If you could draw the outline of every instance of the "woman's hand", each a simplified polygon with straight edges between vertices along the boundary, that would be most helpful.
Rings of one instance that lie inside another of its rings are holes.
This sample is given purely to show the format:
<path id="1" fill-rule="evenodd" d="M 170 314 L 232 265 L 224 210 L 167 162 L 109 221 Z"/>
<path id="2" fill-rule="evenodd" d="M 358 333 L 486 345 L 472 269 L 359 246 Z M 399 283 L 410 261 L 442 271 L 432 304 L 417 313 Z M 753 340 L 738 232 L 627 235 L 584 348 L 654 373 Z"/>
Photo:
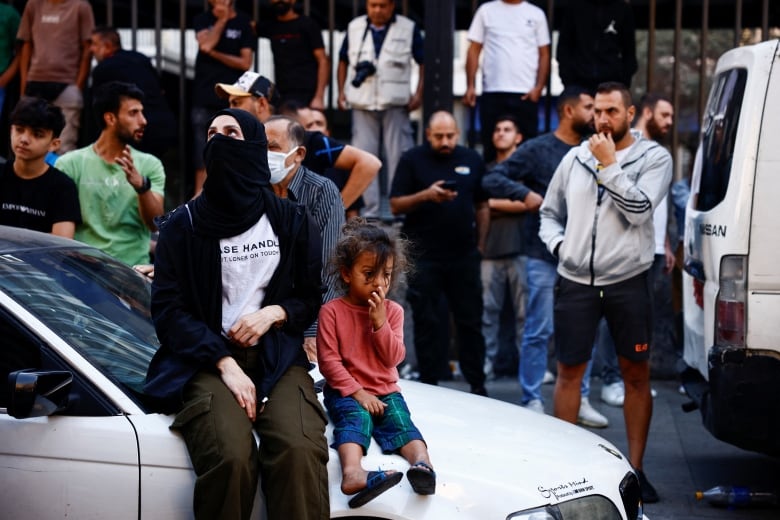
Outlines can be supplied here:
<path id="1" fill-rule="evenodd" d="M 286 312 L 280 305 L 272 305 L 259 309 L 258 311 L 242 316 L 236 321 L 227 333 L 227 337 L 236 344 L 244 348 L 250 347 L 256 345 L 264 334 L 275 324 L 283 324 L 287 317 Z"/>

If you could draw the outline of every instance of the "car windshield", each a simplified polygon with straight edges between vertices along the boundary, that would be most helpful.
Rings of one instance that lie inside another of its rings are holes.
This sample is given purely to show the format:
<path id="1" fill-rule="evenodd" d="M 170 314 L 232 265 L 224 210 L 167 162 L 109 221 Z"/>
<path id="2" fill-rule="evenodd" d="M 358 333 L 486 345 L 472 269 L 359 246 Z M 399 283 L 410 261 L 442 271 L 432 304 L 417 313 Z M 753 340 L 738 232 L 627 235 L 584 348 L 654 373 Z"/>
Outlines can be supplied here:
<path id="1" fill-rule="evenodd" d="M 125 265 L 94 249 L 55 249 L 51 248 L 0 255 L 0 288 L 74 348 L 107 376 L 132 389 L 140 392 L 150 360 L 159 345 L 150 317 L 150 285 L 144 277 Z"/>

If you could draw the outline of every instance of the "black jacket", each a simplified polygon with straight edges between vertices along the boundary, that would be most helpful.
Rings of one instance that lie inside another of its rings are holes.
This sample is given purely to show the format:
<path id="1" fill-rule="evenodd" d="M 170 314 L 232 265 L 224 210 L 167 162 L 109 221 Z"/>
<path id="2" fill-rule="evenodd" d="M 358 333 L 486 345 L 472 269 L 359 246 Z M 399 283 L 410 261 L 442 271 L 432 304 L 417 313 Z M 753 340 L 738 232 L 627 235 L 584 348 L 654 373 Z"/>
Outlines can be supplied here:
<path id="1" fill-rule="evenodd" d="M 577 0 L 569 3 L 564 11 L 557 50 L 557 58 L 559 65 L 559 74 L 564 86 L 578 85 L 594 91 L 599 83 L 607 81 L 618 81 L 629 87 L 633 75 L 637 69 L 635 34 L 635 24 L 631 6 L 624 0 Z"/>
<path id="2" fill-rule="evenodd" d="M 153 320 L 161 345 L 153 358 L 147 373 L 145 393 L 163 402 L 169 411 L 181 405 L 181 393 L 185 385 L 195 373 L 201 370 L 216 371 L 216 362 L 221 358 L 230 355 L 227 341 L 221 334 L 222 291 L 219 240 L 198 234 L 191 221 L 189 208 L 185 205 L 173 211 L 160 225 L 160 237 L 156 249 L 151 308 Z M 273 229 L 279 238 L 280 263 L 267 288 L 263 306 L 276 304 L 285 308 L 288 318 L 283 327 L 270 329 L 261 339 L 262 365 L 258 374 L 249 374 L 257 383 L 258 401 L 267 395 L 282 375 L 293 365 L 309 366 L 302 347 L 304 330 L 317 318 L 321 300 L 321 248 L 319 234 L 301 205 L 277 198 L 270 190 L 264 190 L 264 205 Z"/>

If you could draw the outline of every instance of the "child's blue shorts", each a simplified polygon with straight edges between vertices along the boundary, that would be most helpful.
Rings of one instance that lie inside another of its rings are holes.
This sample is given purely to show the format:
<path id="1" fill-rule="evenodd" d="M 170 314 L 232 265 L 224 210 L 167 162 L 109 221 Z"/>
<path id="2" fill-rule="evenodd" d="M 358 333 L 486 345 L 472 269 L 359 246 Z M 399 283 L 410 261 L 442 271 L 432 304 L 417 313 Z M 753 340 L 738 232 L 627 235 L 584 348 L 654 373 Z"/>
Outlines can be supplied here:
<path id="1" fill-rule="evenodd" d="M 360 445 L 366 454 L 372 435 L 384 453 L 394 453 L 413 440 L 424 440 L 421 433 L 412 422 L 409 410 L 401 394 L 397 392 L 377 397 L 387 405 L 382 416 L 374 417 L 355 400 L 351 397 L 342 397 L 338 391 L 326 386 L 324 390 L 324 400 L 330 419 L 334 426 L 334 440 L 330 447 L 337 448 L 342 444 L 349 443 L 355 443 Z"/>

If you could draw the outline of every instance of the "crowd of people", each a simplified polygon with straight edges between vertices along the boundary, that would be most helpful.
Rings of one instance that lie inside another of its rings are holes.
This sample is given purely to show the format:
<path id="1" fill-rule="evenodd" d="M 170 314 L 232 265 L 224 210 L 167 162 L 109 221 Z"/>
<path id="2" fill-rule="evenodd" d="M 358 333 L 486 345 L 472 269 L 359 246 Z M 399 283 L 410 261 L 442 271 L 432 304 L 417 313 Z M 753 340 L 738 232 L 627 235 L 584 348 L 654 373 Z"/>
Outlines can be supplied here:
<path id="1" fill-rule="evenodd" d="M 667 219 L 673 160 L 662 144 L 673 123 L 673 106 L 664 96 L 650 93 L 635 105 L 629 86 L 637 67 L 631 7 L 623 0 L 583 0 L 562 26 L 557 55 L 564 89 L 557 97 L 557 128 L 539 136 L 538 104 L 550 75 L 551 40 L 545 12 L 526 0 L 491 0 L 478 7 L 469 28 L 464 105 L 478 111 L 482 152 L 461 145 L 459 122 L 451 112 L 438 110 L 425 121 L 424 142 L 415 146 L 409 114 L 423 104 L 423 27 L 397 12 L 394 0 L 365 0 L 365 13 L 350 22 L 337 59 L 338 109 L 351 111 L 351 142 L 331 138 L 324 108 L 330 65 L 318 25 L 296 9 L 295 0 L 270 0 L 274 16 L 256 23 L 229 0 L 209 0 L 209 8 L 193 20 L 198 45 L 190 119 L 193 135 L 193 199 L 168 212 L 164 206 L 166 172 L 160 157 L 179 142 L 157 73 L 146 55 L 124 49 L 116 29 L 97 26 L 86 0 L 29 0 L 21 16 L 0 2 L 0 20 L 16 37 L 0 43 L 0 108 L 10 81 L 18 75 L 22 96 L 9 115 L 12 154 L 0 171 L 0 223 L 74 238 L 102 250 L 152 278 L 152 315 L 161 346 L 150 365 L 145 389 L 184 437 L 197 475 L 193 505 L 196 518 L 247 518 L 260 479 L 270 518 L 329 518 L 326 421 L 335 423 L 333 446 L 342 461 L 342 490 L 357 508 L 402 481 L 401 472 L 364 470 L 360 461 L 373 437 L 385 452 L 401 454 L 410 464 L 406 476 L 416 494 L 436 493 L 436 475 L 425 443 L 400 392 L 398 367 L 406 361 L 403 307 L 387 295 L 404 273 L 419 380 L 433 385 L 450 376 L 449 339 L 454 336 L 460 370 L 472 393 L 484 396 L 505 343 L 515 353 L 521 406 L 544 414 L 541 386 L 556 374 L 552 414 L 593 428 L 609 425 L 589 400 L 592 360 L 598 358 L 604 403 L 624 407 L 630 461 L 638 472 L 644 502 L 659 500 L 642 469 L 652 411 L 649 355 L 671 307 L 667 279 L 674 263 Z M 259 37 L 270 39 L 276 83 L 250 69 Z M 97 138 L 77 149 L 84 93 L 89 83 Z M 308 370 L 318 363 L 325 380 L 325 412 L 319 403 Z"/>

